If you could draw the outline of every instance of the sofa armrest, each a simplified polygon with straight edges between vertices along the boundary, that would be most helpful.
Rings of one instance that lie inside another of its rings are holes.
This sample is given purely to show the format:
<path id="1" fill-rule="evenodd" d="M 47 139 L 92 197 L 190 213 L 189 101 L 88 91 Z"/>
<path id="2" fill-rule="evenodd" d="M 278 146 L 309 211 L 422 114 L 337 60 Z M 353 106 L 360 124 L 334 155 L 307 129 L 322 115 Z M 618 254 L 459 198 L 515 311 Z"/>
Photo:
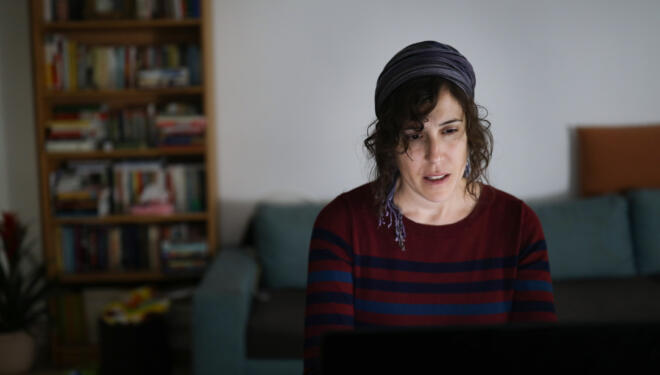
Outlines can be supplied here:
<path id="1" fill-rule="evenodd" d="M 246 349 L 246 330 L 253 294 L 256 289 L 258 278 L 258 265 L 246 248 L 227 248 L 221 250 L 208 269 L 193 296 L 193 365 L 195 375 L 216 374 L 241 374 L 245 372 Z"/>

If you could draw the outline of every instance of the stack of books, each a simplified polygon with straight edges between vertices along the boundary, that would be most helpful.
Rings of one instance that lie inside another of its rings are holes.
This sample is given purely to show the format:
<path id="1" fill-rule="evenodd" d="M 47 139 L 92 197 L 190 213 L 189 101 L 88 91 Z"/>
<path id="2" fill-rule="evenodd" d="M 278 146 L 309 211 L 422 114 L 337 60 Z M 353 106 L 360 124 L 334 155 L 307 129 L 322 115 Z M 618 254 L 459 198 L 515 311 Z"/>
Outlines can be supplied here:
<path id="1" fill-rule="evenodd" d="M 48 152 L 69 152 L 102 150 L 157 148 L 203 146 L 207 124 L 206 117 L 200 114 L 193 105 L 175 102 L 168 102 L 158 109 L 155 103 L 141 105 L 123 106 L 119 108 L 112 108 L 104 104 L 66 105 L 55 106 L 51 120 L 47 123 L 45 147 Z"/>
<path id="2" fill-rule="evenodd" d="M 200 14 L 200 5 L 199 0 L 135 0 L 135 16 L 139 19 L 164 18 L 182 19 L 185 18 L 199 18 Z"/>
<path id="3" fill-rule="evenodd" d="M 160 266 L 160 256 L 159 252 L 161 229 L 156 225 L 142 226 L 134 225 L 112 226 L 97 226 L 71 225 L 58 228 L 59 244 L 61 249 L 58 261 L 58 266 L 61 271 L 68 273 L 75 273 L 97 271 L 146 270 L 158 270 Z"/>
<path id="4" fill-rule="evenodd" d="M 106 90 L 119 90 L 129 88 L 150 88 L 197 85 L 201 82 L 200 46 L 193 44 L 167 44 L 156 46 L 91 46 L 71 40 L 60 34 L 50 34 L 45 37 L 46 89 L 59 91 L 66 90 L 97 89 Z"/>
<path id="5" fill-rule="evenodd" d="M 82 161 L 69 161 L 63 168 L 53 171 L 50 177 L 51 189 L 53 193 L 52 204 L 55 216 L 101 216 L 110 213 L 110 191 L 111 181 L 110 168 L 111 162 L 102 160 L 86 160 Z"/>
<path id="6" fill-rule="evenodd" d="M 144 214 L 151 214 L 179 212 L 200 212 L 205 210 L 205 196 L 204 192 L 205 174 L 204 165 L 200 163 L 187 163 L 165 164 L 159 161 L 133 161 L 115 163 L 113 167 L 113 184 L 114 212 L 119 213 Z"/>
<path id="7" fill-rule="evenodd" d="M 104 149 L 132 149 L 152 147 L 156 144 L 156 133 L 153 124 L 153 119 L 155 115 L 155 105 L 151 103 L 145 106 L 136 106 L 126 107 L 109 111 L 106 124 L 106 136 L 104 140 Z"/>
<path id="8" fill-rule="evenodd" d="M 118 225 L 66 225 L 56 228 L 58 251 L 57 268 L 64 273 L 72 273 L 112 271 L 144 270 L 172 272 L 201 270 L 206 266 L 208 258 L 208 249 L 204 232 L 197 223 L 181 223 L 180 224 Z M 172 234 L 181 231 L 198 234 L 191 236 L 181 237 Z"/>
<path id="9" fill-rule="evenodd" d="M 78 161 L 72 160 L 66 162 L 62 167 L 51 172 L 50 179 L 54 215 L 59 217 L 82 216 L 102 216 L 110 214 L 159 215 L 166 215 L 174 213 L 203 212 L 206 206 L 205 187 L 205 169 L 203 163 L 176 163 L 168 164 L 161 160 L 128 161 L 114 162 L 107 160 L 90 160 Z"/>
<path id="10" fill-rule="evenodd" d="M 105 126 L 104 124 L 107 119 L 106 107 L 101 105 L 74 105 L 70 106 L 58 106 L 54 108 L 52 120 L 47 123 L 45 147 L 47 151 L 52 152 L 90 151 L 96 149 L 98 145 L 98 141 L 104 137 Z"/>
<path id="11" fill-rule="evenodd" d="M 177 242 L 163 241 L 162 246 L 163 262 L 163 271 L 168 272 L 199 271 L 203 270 L 207 263 L 208 259 L 208 247 L 206 241 L 186 242 Z"/>
<path id="12" fill-rule="evenodd" d="M 157 147 L 166 147 L 199 146 L 203 145 L 206 126 L 206 117 L 199 115 L 161 115 L 156 116 L 155 123 L 158 136 Z"/>
<path id="13" fill-rule="evenodd" d="M 48 22 L 104 18 L 130 18 L 143 19 L 166 18 L 171 19 L 200 18 L 200 0 L 116 0 L 110 1 L 76 0 L 43 0 L 44 20 Z"/>
<path id="14" fill-rule="evenodd" d="M 165 229 L 164 239 L 161 243 L 162 267 L 163 272 L 189 272 L 202 271 L 207 264 L 208 260 L 208 247 L 202 227 L 198 226 L 186 225 L 181 224 L 179 225 L 171 225 Z"/>

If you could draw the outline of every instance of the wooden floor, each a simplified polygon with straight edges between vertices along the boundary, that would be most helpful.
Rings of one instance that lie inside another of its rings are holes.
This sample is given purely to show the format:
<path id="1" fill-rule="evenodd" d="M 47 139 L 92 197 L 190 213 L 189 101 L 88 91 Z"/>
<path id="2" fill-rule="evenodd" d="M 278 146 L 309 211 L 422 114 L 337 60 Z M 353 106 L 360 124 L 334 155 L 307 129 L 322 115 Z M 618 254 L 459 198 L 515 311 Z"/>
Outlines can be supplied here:
<path id="1" fill-rule="evenodd" d="M 32 370 L 26 373 L 30 375 L 69 375 L 74 374 L 75 366 L 59 367 L 53 366 L 48 355 L 45 351 L 40 351 L 37 356 L 36 362 Z M 192 375 L 192 359 L 189 351 L 173 351 L 171 359 L 172 370 L 170 375 Z M 84 375 L 89 374 L 100 375 L 98 371 L 94 372 L 81 372 Z M 80 370 L 90 369 L 89 365 L 78 368 Z"/>

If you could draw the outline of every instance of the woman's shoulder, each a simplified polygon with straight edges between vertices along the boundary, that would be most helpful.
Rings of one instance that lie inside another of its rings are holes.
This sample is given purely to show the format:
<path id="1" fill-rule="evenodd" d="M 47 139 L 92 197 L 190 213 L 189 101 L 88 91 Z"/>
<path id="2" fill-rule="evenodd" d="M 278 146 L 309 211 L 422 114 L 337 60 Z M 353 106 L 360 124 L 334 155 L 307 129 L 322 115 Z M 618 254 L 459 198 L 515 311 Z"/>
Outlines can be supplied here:
<path id="1" fill-rule="evenodd" d="M 497 201 L 502 202 L 508 204 L 519 204 L 523 201 L 512 194 L 488 184 L 482 184 L 482 190 L 485 194 L 490 196 L 490 201 Z"/>
<path id="2" fill-rule="evenodd" d="M 510 193 L 490 185 L 484 184 L 482 187 L 482 194 L 485 194 L 487 203 L 493 208 L 498 210 L 502 210 L 506 212 L 527 211 L 531 211 L 531 208 L 520 198 Z"/>
<path id="3" fill-rule="evenodd" d="M 323 207 L 318 217 L 340 217 L 351 216 L 362 213 L 365 213 L 373 209 L 373 196 L 372 183 L 366 183 L 347 191 L 346 191 L 338 195 Z"/>
<path id="4" fill-rule="evenodd" d="M 536 226 L 539 222 L 538 217 L 532 208 L 522 199 L 512 194 L 489 185 L 483 185 L 484 189 L 488 197 L 488 201 L 492 213 L 503 218 L 507 217 L 524 224 L 530 224 Z"/>

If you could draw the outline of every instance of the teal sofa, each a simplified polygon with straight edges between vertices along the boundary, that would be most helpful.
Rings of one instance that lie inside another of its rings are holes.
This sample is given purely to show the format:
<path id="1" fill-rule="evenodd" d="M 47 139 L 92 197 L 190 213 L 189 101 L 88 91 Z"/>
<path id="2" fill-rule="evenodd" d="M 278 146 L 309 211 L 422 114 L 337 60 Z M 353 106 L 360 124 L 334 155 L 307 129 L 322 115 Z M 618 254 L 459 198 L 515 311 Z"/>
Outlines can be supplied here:
<path id="1" fill-rule="evenodd" d="M 235 248 L 223 248 L 216 257 L 193 296 L 193 374 L 301 374 L 303 370 L 303 346 L 304 314 L 308 248 L 314 222 L 324 203 L 272 204 L 266 203 L 258 206 L 251 222 L 246 246 Z"/>
<path id="2" fill-rule="evenodd" d="M 323 204 L 260 204 L 252 220 L 252 245 L 238 248 L 225 248 L 220 251 L 195 292 L 193 303 L 193 366 L 195 375 L 220 374 L 301 374 L 302 370 L 304 307 L 308 244 L 314 220 Z M 593 198 L 567 200 L 556 202 L 528 202 L 542 222 L 548 246 L 556 309 L 560 322 L 586 322 L 660 320 L 660 190 L 636 190 L 620 195 L 606 195 Z"/>

